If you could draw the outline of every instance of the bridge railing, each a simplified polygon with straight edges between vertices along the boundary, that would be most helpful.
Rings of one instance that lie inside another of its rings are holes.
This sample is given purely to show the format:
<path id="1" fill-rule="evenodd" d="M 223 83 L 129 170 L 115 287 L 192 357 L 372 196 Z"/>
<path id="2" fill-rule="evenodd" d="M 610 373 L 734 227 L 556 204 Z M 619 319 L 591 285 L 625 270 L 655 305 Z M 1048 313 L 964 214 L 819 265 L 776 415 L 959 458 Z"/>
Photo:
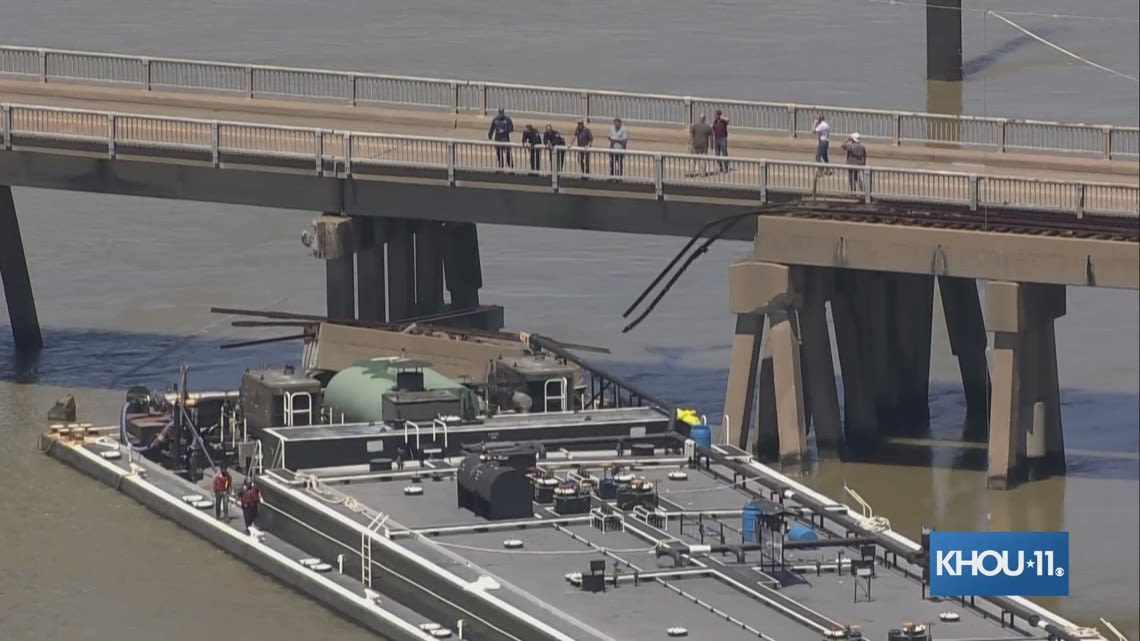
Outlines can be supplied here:
<path id="1" fill-rule="evenodd" d="M 1062 213 L 1079 218 L 1087 214 L 1139 217 L 1140 188 L 1128 185 L 1070 182 L 881 167 L 863 167 L 714 156 L 566 148 L 547 149 L 489 142 L 331 130 L 20 105 L 1 105 L 0 126 L 5 150 L 29 148 L 89 152 L 113 158 L 124 156 L 191 162 L 207 161 L 219 169 L 234 164 L 365 178 L 399 169 L 424 170 L 454 186 L 469 178 L 501 173 L 517 177 L 523 184 L 548 185 L 555 193 L 571 182 L 580 187 L 584 180 L 617 196 L 642 193 L 660 198 L 697 195 L 712 198 L 766 202 L 773 195 L 837 196 L 870 203 L 882 201 L 955 205 L 971 211 L 993 208 Z"/>
<path id="2" fill-rule="evenodd" d="M 133 86 L 144 89 L 227 93 L 255 98 L 294 99 L 486 114 L 501 106 L 512 112 L 561 119 L 607 120 L 618 116 L 631 123 L 686 128 L 698 114 L 722 109 L 731 117 L 734 130 L 795 137 L 809 134 L 815 114 L 825 112 L 836 134 L 859 132 L 870 140 L 890 143 L 946 146 L 996 151 L 1062 154 L 1133 160 L 1140 158 L 1140 127 L 1056 122 L 736 100 L 375 74 L 8 46 L 0 48 L 0 75 L 36 79 L 45 82 L 82 82 Z"/>

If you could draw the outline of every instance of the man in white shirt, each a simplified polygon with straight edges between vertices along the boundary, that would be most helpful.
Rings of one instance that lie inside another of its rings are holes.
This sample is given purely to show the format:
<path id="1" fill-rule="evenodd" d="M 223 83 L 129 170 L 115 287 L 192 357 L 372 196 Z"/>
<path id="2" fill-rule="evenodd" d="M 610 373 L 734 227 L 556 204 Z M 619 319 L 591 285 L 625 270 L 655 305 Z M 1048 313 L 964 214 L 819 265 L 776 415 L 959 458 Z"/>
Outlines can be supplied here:
<path id="1" fill-rule="evenodd" d="M 610 147 L 611 151 L 610 158 L 610 175 L 616 177 L 622 176 L 623 172 L 623 154 L 628 145 L 628 132 L 623 126 L 621 118 L 615 118 L 609 134 Z"/>
<path id="2" fill-rule="evenodd" d="M 829 150 L 829 137 L 831 129 L 830 125 L 825 119 L 823 114 L 818 114 L 814 120 L 813 125 L 813 131 L 817 137 L 817 148 L 815 156 L 815 162 L 820 163 L 829 163 L 828 148 Z"/>

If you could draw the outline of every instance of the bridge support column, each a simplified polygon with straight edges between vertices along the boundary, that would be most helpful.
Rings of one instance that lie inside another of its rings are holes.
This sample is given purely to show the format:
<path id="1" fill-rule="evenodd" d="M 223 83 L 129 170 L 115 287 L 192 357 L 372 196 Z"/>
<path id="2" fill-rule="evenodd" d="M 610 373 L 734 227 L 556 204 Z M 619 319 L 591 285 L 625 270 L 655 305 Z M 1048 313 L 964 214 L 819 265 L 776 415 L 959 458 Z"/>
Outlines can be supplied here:
<path id="1" fill-rule="evenodd" d="M 806 430 L 802 372 L 800 331 L 794 308 L 803 283 L 803 270 L 777 264 L 756 262 L 745 259 L 735 263 L 730 270 L 730 305 L 734 314 L 756 316 L 766 315 L 769 323 L 765 339 L 766 353 L 760 365 L 759 419 L 756 432 L 756 453 L 762 457 L 778 444 L 779 460 L 789 466 L 800 465 L 806 452 Z M 746 425 L 744 409 L 752 392 L 748 379 L 755 373 L 754 356 L 757 347 L 742 338 L 736 366 L 730 374 L 729 388 L 732 392 L 739 424 Z M 744 332 L 754 331 L 759 323 L 754 319 L 742 322 Z M 737 442 L 752 440 L 738 435 Z"/>
<path id="2" fill-rule="evenodd" d="M 398 219 L 389 221 L 387 239 L 388 314 L 389 322 L 397 322 L 413 316 L 415 304 L 415 268 L 413 231 L 410 221 Z"/>
<path id="3" fill-rule="evenodd" d="M 1065 313 L 1065 290 L 1063 286 L 1001 282 L 990 282 L 987 287 L 986 306 L 986 326 L 994 333 L 993 378 L 993 401 L 990 414 L 988 486 L 992 489 L 1010 489 L 1027 478 L 1028 456 L 1032 454 L 1039 472 L 1063 473 L 1065 462 L 1055 348 L 1054 321 Z"/>
<path id="4" fill-rule="evenodd" d="M 962 31 L 962 0 L 927 0 L 926 37 L 927 79 L 937 81 L 959 81 L 963 79 Z"/>
<path id="5" fill-rule="evenodd" d="M 982 441 L 986 438 L 989 416 L 990 388 L 990 377 L 986 354 L 988 344 L 985 325 L 977 285 L 974 279 L 942 276 L 937 279 L 952 353 L 957 358 L 967 407 L 963 436 L 966 440 Z"/>
<path id="6" fill-rule="evenodd" d="M 925 434 L 929 428 L 929 389 L 933 307 L 934 277 L 920 274 L 899 274 L 890 274 L 894 286 L 893 291 L 895 355 L 894 364 L 898 374 L 899 400 L 896 418 L 901 432 L 912 435 Z"/>
<path id="7" fill-rule="evenodd" d="M 449 223 L 444 224 L 442 239 L 444 249 L 443 253 L 446 284 L 453 306 L 459 308 L 474 307 L 479 305 L 479 290 L 483 285 L 477 228 L 474 223 Z"/>
<path id="8" fill-rule="evenodd" d="M 869 361 L 872 373 L 870 384 L 875 405 L 876 421 L 882 431 L 888 434 L 898 434 L 899 383 L 896 366 L 896 340 L 894 328 L 895 320 L 891 274 L 867 271 L 859 271 L 855 275 L 861 295 L 855 306 L 857 322 L 862 339 L 868 350 L 865 356 Z"/>
<path id="9" fill-rule="evenodd" d="M 419 221 L 415 233 L 416 315 L 430 315 L 442 312 L 444 303 L 444 270 L 441 239 L 443 231 L 442 223 L 431 221 Z"/>
<path id="10" fill-rule="evenodd" d="M 326 275 L 326 301 L 327 315 L 332 318 L 345 319 L 355 319 L 355 277 L 354 256 L 356 239 L 352 219 L 333 213 L 327 213 L 313 221 L 312 229 L 313 237 L 303 241 L 312 248 L 315 256 L 325 261 Z"/>
<path id="11" fill-rule="evenodd" d="M 737 314 L 730 361 L 728 383 L 725 400 L 725 418 L 723 427 L 726 431 L 725 439 L 727 443 L 742 448 L 748 448 L 748 435 L 753 416 L 757 376 L 764 323 L 764 316 L 760 314 Z"/>
<path id="12" fill-rule="evenodd" d="M 802 332 L 804 395 L 806 411 L 815 434 L 816 450 L 820 459 L 832 459 L 840 457 L 844 447 L 844 443 L 836 385 L 835 369 L 827 320 L 826 303 L 834 294 L 834 273 L 830 268 L 811 267 L 805 268 L 803 306 L 799 314 Z"/>
<path id="13" fill-rule="evenodd" d="M 357 308 L 359 320 L 382 322 L 387 321 L 386 290 L 386 261 L 385 248 L 386 238 L 385 229 L 386 221 L 381 218 L 367 218 L 361 217 L 354 220 L 357 236 L 356 270 L 357 274 Z"/>
<path id="14" fill-rule="evenodd" d="M 0 273 L 16 351 L 35 351 L 43 348 L 43 341 L 20 230 L 11 186 L 0 185 Z"/>
<path id="15" fill-rule="evenodd" d="M 861 304 L 865 295 L 864 281 L 854 270 L 839 270 L 836 275 L 836 289 L 831 301 L 831 307 L 839 356 L 844 396 L 843 412 L 846 451 L 851 452 L 868 452 L 873 450 L 879 438 L 874 396 L 875 376 L 869 352 L 870 345 L 862 340 L 859 322 L 855 309 Z"/>

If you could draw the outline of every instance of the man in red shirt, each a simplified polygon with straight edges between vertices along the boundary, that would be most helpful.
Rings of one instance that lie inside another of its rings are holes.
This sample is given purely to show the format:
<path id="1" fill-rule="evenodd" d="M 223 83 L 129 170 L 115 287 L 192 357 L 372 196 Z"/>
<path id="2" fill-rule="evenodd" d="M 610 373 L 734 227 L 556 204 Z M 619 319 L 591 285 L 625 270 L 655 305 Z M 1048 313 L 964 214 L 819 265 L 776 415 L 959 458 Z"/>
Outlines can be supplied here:
<path id="1" fill-rule="evenodd" d="M 259 490 L 254 482 L 251 478 L 247 477 L 243 486 L 240 499 L 244 520 L 246 533 L 248 534 L 258 515 L 258 510 L 261 498 Z"/>
<path id="2" fill-rule="evenodd" d="M 714 120 L 712 124 L 714 141 L 714 149 L 717 156 L 728 157 L 728 131 L 729 119 L 723 115 L 722 110 L 716 110 L 714 116 Z M 725 172 L 729 171 L 730 167 L 727 160 L 722 160 L 719 164 L 721 172 Z"/>
<path id="3" fill-rule="evenodd" d="M 229 520 L 228 501 L 229 496 L 232 485 L 232 478 L 229 473 L 226 465 L 223 463 L 214 477 L 213 482 L 213 487 L 215 503 L 215 518 L 221 520 Z"/>

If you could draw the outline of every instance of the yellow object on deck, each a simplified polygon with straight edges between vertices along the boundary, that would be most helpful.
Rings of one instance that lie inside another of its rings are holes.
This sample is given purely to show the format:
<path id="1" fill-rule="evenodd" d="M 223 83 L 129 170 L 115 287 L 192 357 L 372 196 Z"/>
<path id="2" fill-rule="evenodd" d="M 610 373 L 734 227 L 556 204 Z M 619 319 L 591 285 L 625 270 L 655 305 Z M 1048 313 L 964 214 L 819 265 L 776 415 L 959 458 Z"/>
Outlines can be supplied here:
<path id="1" fill-rule="evenodd" d="M 702 424 L 702 419 L 697 413 L 695 409 L 689 408 L 677 408 L 677 419 L 691 426 Z"/>

